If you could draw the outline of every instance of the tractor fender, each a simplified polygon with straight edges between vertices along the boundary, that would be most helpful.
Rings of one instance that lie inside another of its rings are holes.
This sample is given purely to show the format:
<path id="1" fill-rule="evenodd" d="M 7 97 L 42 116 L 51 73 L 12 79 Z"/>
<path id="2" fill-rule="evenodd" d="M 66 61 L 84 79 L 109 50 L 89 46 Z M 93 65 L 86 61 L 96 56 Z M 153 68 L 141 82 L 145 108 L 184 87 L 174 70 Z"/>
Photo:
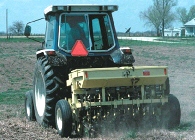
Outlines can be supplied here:
<path id="1" fill-rule="evenodd" d="M 36 53 L 37 60 L 41 57 L 45 57 L 48 61 L 51 66 L 63 66 L 67 64 L 67 60 L 66 56 L 62 55 L 63 54 L 59 53 L 52 49 L 47 49 L 43 50 L 38 50 Z"/>

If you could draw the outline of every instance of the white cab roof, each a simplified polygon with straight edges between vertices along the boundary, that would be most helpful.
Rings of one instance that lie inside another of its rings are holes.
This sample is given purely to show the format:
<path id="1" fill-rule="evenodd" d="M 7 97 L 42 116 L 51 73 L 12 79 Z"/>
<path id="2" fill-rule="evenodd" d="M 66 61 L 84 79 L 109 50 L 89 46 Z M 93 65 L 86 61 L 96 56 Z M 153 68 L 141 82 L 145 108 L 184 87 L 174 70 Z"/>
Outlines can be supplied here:
<path id="1" fill-rule="evenodd" d="M 69 12 L 93 12 L 97 11 L 97 12 L 99 11 L 100 12 L 104 11 L 105 13 L 106 11 L 109 12 L 109 11 L 112 12 L 116 11 L 118 10 L 118 6 L 116 5 L 93 5 L 87 4 L 89 5 L 53 5 L 49 6 L 44 10 L 44 14 L 46 15 L 51 12 L 56 12 L 60 11 Z"/>

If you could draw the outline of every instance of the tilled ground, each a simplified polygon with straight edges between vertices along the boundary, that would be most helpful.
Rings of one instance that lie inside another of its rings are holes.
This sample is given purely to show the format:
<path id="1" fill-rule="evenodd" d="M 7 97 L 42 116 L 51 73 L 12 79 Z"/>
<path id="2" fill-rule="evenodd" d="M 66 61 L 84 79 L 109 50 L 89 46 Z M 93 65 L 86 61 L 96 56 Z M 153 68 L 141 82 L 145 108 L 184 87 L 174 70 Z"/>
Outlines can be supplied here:
<path id="1" fill-rule="evenodd" d="M 171 90 L 171 94 L 173 94 L 179 99 L 181 107 L 181 124 L 179 128 L 170 131 L 161 129 L 144 130 L 137 132 L 133 130 L 121 128 L 119 131 L 111 131 L 107 130 L 105 134 L 99 135 L 97 139 L 126 139 L 133 138 L 137 140 L 140 139 L 152 139 L 150 140 L 159 139 L 182 139 L 191 140 L 195 139 L 195 93 L 194 95 L 195 85 L 194 83 L 195 79 L 195 62 L 195 47 L 191 46 L 192 47 L 170 47 L 167 45 L 159 47 L 155 46 L 133 46 L 133 53 L 136 60 L 134 66 L 140 66 L 145 65 L 152 66 L 156 65 L 159 66 L 164 65 L 168 66 L 168 72 L 170 79 Z M 32 43 L 1 43 L 0 46 L 0 63 L 0 74 L 0 93 L 7 91 L 11 91 L 18 90 L 22 88 L 28 89 L 32 88 L 32 80 L 34 68 L 35 56 L 35 52 L 37 48 L 38 44 Z M 1 104 L 0 109 L 0 139 L 61 139 L 57 134 L 55 129 L 50 128 L 46 129 L 41 127 L 35 122 L 29 122 L 25 119 L 24 114 L 24 105 L 17 105 Z"/>

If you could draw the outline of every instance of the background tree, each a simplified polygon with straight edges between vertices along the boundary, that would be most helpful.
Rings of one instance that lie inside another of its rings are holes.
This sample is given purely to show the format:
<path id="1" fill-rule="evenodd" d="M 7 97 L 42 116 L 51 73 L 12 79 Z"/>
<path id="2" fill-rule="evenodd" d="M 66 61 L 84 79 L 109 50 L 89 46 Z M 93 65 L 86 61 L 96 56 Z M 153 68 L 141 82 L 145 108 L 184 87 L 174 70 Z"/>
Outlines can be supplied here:
<path id="1" fill-rule="evenodd" d="M 155 28 L 157 32 L 157 36 L 161 35 L 160 34 L 160 31 L 162 31 L 162 36 L 164 36 L 164 31 L 165 27 L 166 27 L 170 26 L 171 22 L 173 22 L 175 19 L 175 15 L 172 11 L 172 8 L 177 5 L 177 0 L 153 0 L 153 5 L 151 6 L 146 10 L 142 12 L 140 12 L 140 18 L 145 21 L 146 21 L 146 25 L 148 25 Z"/>
<path id="2" fill-rule="evenodd" d="M 195 19 L 195 5 L 193 5 L 193 7 L 192 5 L 190 9 L 188 13 L 187 10 L 188 9 L 181 7 L 177 8 L 177 11 L 176 9 L 178 17 L 178 18 L 181 23 L 184 24 L 193 19 L 194 17 Z"/>
<path id="3" fill-rule="evenodd" d="M 151 6 L 148 8 L 148 9 L 140 13 L 140 17 L 141 19 L 146 21 L 145 25 L 150 27 L 154 27 L 156 31 L 157 36 L 161 35 L 160 34 L 160 30 L 161 20 L 157 20 L 157 17 L 159 17 L 156 12 L 156 11 L 155 7 Z"/>
<path id="4" fill-rule="evenodd" d="M 14 24 L 13 25 L 9 27 L 9 32 L 13 34 L 18 35 L 23 34 L 24 29 L 24 25 L 22 21 L 16 21 L 12 23 Z"/>

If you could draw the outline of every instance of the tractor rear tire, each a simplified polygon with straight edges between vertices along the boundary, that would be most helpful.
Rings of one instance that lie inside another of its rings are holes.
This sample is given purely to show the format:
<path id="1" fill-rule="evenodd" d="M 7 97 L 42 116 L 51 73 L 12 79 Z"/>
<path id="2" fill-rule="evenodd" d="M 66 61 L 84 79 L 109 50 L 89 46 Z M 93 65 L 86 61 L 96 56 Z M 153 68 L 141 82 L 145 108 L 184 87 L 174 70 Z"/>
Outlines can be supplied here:
<path id="1" fill-rule="evenodd" d="M 34 121 L 35 119 L 35 113 L 34 109 L 33 100 L 32 96 L 33 92 L 31 89 L 30 91 L 26 92 L 25 97 L 25 110 L 26 118 L 30 121 Z"/>
<path id="2" fill-rule="evenodd" d="M 180 124 L 181 112 L 179 100 L 173 95 L 171 94 L 169 94 L 168 101 L 169 102 L 165 104 L 162 109 L 162 119 L 163 127 L 167 129 L 172 129 L 178 127 Z"/>
<path id="3" fill-rule="evenodd" d="M 66 100 L 62 99 L 58 101 L 56 105 L 55 112 L 55 116 L 56 126 L 58 133 L 61 137 L 67 137 L 71 136 L 72 128 L 72 112 L 71 108 L 69 104 Z"/>
<path id="4" fill-rule="evenodd" d="M 37 60 L 37 61 L 35 69 L 33 87 L 34 85 L 34 92 L 33 96 L 35 115 L 36 119 L 39 124 L 45 127 L 51 126 L 55 127 L 55 106 L 59 98 L 58 94 L 60 93 L 60 83 L 62 83 L 60 79 L 56 76 L 52 67 L 49 63 L 47 59 L 44 57 L 42 57 Z"/>

